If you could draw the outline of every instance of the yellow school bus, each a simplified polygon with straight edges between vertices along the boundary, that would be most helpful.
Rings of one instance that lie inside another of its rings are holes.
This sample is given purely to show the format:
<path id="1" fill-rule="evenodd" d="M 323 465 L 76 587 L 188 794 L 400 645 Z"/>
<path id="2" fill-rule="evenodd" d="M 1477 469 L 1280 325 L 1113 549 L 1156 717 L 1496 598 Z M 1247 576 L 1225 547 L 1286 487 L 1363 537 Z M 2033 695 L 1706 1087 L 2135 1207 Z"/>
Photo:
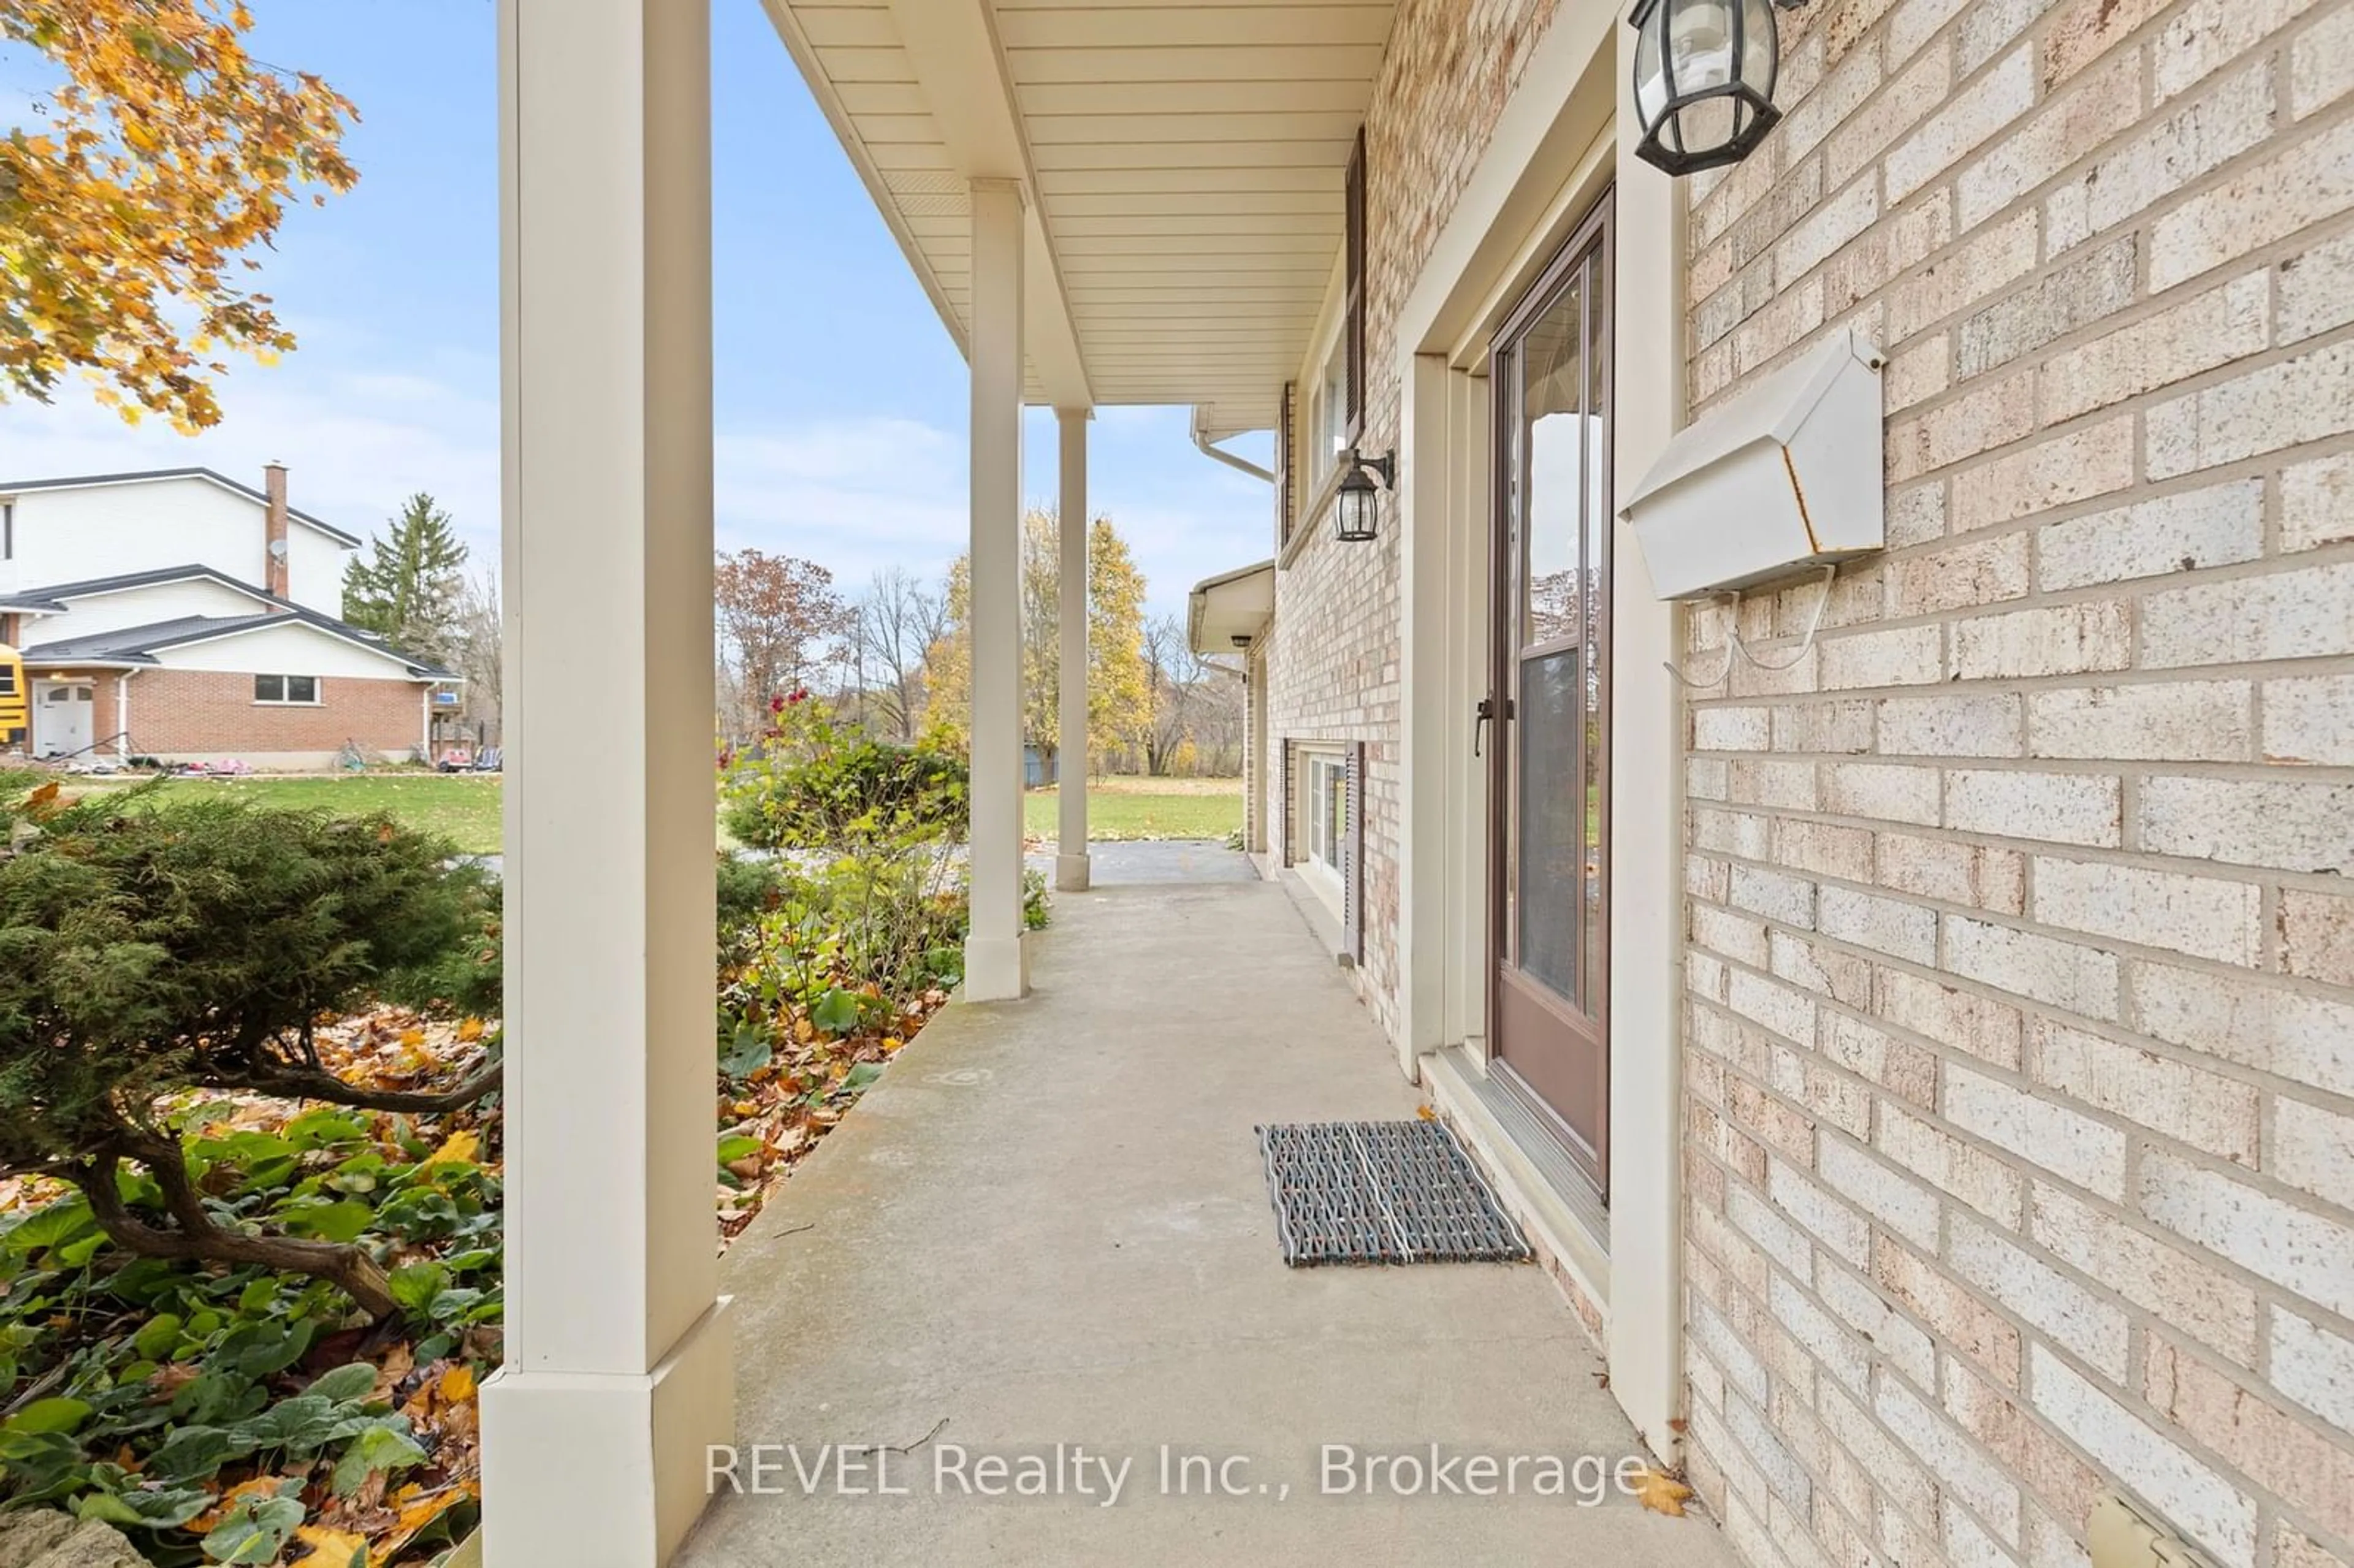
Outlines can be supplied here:
<path id="1" fill-rule="evenodd" d="M 22 658 L 15 648 L 0 643 L 0 747 L 29 747 L 29 709 L 27 687 Z"/>

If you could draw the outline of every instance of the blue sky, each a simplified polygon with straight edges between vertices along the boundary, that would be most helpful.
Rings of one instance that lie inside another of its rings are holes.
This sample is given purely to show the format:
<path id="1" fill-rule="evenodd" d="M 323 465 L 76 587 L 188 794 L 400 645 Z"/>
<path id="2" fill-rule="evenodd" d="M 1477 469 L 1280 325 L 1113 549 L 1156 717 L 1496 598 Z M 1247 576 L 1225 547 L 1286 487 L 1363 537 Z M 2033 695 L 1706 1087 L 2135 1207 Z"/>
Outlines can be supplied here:
<path id="1" fill-rule="evenodd" d="M 271 458 L 289 462 L 296 503 L 357 532 L 373 531 L 409 492 L 429 490 L 451 509 L 482 562 L 494 560 L 497 522 L 495 49 L 493 0 L 253 0 L 260 58 L 320 73 L 358 104 L 364 120 L 346 142 L 363 178 L 352 194 L 291 215 L 260 278 L 302 346 L 274 368 L 238 362 L 222 389 L 223 426 L 191 440 L 154 420 L 129 429 L 72 385 L 51 405 L 0 403 L 0 479 L 199 463 L 252 481 Z M 961 549 L 965 525 L 964 366 L 755 0 L 714 0 L 718 527 L 723 549 L 751 546 L 819 560 L 852 591 L 886 564 L 937 573 Z M 1091 500 L 1118 521 L 1147 573 L 1153 611 L 1181 611 L 1191 583 L 1269 553 L 1267 487 L 1207 461 L 1189 445 L 1184 409 L 1102 409 L 1091 430 Z M 39 62 L 19 49 L 0 51 L 0 122 L 22 120 L 44 79 Z M 1034 410 L 1028 424 L 1025 493 L 1050 501 L 1055 475 L 1052 417 Z M 1264 461 L 1265 438 L 1236 447 Z"/>

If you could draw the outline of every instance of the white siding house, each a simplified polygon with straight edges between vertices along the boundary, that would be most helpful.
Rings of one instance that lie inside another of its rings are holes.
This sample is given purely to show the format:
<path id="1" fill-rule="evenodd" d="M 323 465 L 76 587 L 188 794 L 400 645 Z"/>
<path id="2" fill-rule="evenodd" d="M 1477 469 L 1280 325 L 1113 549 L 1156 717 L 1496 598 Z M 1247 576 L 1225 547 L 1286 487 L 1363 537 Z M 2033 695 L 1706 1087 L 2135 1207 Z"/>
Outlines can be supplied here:
<path id="1" fill-rule="evenodd" d="M 36 759 L 152 757 L 166 762 L 236 760 L 256 768 L 324 768 L 348 745 L 366 755 L 422 758 L 429 748 L 433 693 L 451 683 L 447 673 L 337 619 L 344 570 L 359 537 L 289 505 L 284 468 L 272 464 L 259 490 L 206 470 L 69 477 L 0 484 L 0 637 L 24 653 L 34 714 L 27 750 Z"/>
<path id="2" fill-rule="evenodd" d="M 0 568 L 0 592 L 22 592 L 42 585 L 79 581 L 191 564 L 204 565 L 237 579 L 269 588 L 269 495 L 207 470 L 194 469 L 115 475 L 70 477 L 0 485 L 0 504 L 14 508 L 14 530 Z M 363 541 L 357 536 L 290 505 L 284 512 L 289 579 L 282 597 L 325 615 L 340 614 L 342 577 L 346 560 Z"/>

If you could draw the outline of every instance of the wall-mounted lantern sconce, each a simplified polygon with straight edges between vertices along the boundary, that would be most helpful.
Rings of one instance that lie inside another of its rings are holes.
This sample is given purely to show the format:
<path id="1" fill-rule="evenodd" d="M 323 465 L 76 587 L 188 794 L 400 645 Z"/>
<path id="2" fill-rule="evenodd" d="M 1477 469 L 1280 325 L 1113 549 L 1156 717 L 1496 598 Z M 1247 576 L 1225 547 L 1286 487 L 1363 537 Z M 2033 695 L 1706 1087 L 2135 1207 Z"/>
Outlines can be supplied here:
<path id="1" fill-rule="evenodd" d="M 1794 8 L 1806 0 L 1638 0 L 1628 22 L 1638 33 L 1634 69 L 1635 97 L 1642 134 L 1637 155 L 1676 176 L 1739 162 L 1754 151 L 1781 115 L 1773 102 L 1779 58 L 1776 7 Z"/>
<path id="2" fill-rule="evenodd" d="M 1394 452 L 1373 458 L 1361 457 L 1353 447 L 1341 456 L 1344 472 L 1338 490 L 1335 509 L 1338 538 L 1344 542 L 1366 542 L 1375 538 L 1379 495 L 1394 485 L 1395 461 Z"/>

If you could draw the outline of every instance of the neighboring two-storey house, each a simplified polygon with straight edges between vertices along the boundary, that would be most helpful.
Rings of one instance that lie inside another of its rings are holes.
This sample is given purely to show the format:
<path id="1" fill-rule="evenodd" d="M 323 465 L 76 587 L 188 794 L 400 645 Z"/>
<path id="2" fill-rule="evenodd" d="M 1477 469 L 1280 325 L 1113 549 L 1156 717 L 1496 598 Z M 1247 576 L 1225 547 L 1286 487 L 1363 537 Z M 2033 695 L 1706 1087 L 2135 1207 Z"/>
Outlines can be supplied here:
<path id="1" fill-rule="evenodd" d="M 453 674 L 337 619 L 344 570 L 360 538 L 289 505 L 286 468 L 270 464 L 260 491 L 201 468 L 0 483 L 0 640 L 21 650 L 31 691 L 31 754 L 41 758 L 154 757 L 165 761 L 239 760 L 255 767 L 294 769 L 328 766 L 347 743 L 369 758 L 424 757 L 436 695 L 453 687 Z"/>

